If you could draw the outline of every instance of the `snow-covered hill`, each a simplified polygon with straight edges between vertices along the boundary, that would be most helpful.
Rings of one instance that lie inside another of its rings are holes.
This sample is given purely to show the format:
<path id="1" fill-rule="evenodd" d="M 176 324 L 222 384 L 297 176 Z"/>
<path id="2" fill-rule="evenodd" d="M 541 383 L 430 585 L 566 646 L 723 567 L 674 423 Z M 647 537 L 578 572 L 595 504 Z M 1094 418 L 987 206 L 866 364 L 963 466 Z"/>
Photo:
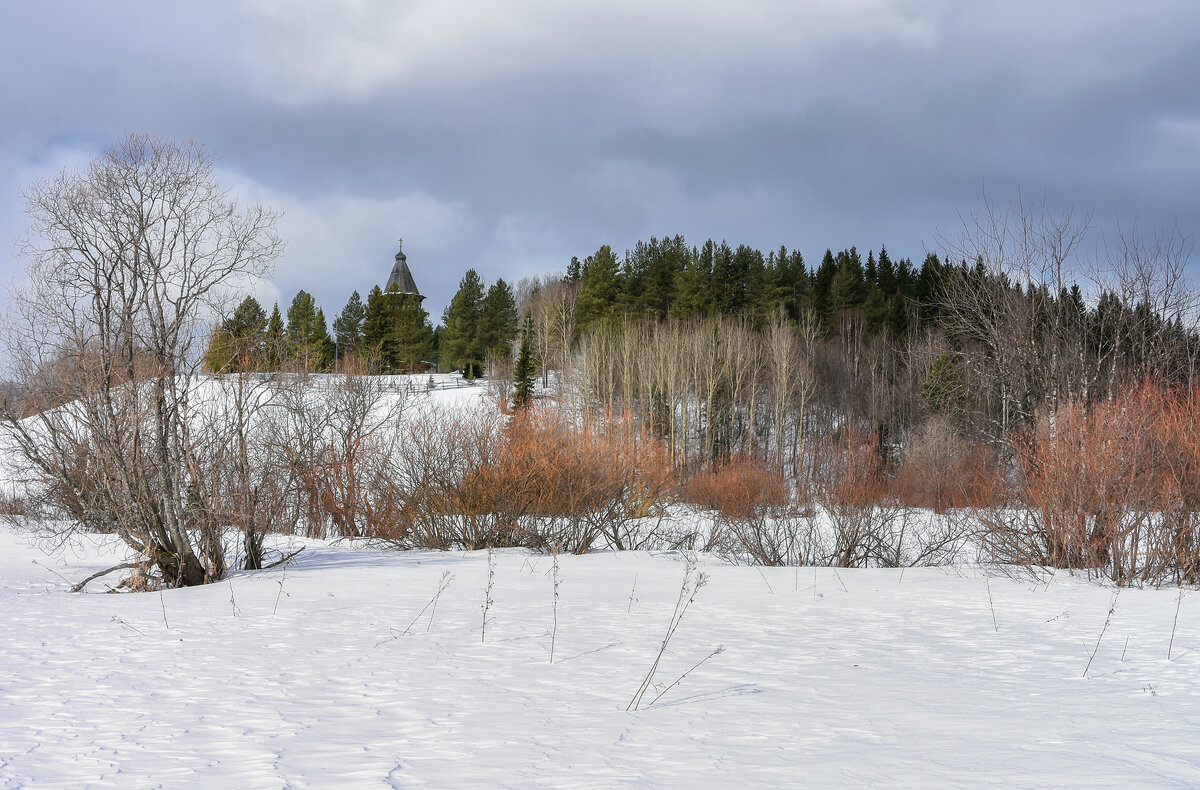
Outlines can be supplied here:
<path id="1" fill-rule="evenodd" d="M 654 704 L 629 713 L 625 707 L 652 663 L 674 608 L 687 563 L 680 554 L 612 553 L 561 557 L 554 664 L 549 661 L 554 619 L 552 557 L 498 551 L 485 642 L 480 637 L 489 558 L 486 553 L 401 553 L 312 541 L 288 567 L 234 575 L 226 584 L 137 595 L 68 593 L 69 582 L 122 559 L 121 548 L 87 536 L 52 558 L 12 531 L 0 531 L 0 787 L 331 788 L 414 787 L 1038 787 L 1195 786 L 1200 770 L 1200 600 L 1184 595 L 1168 659 L 1177 592 L 1123 590 L 1105 630 L 1114 591 L 1061 574 L 1041 580 L 987 577 L 978 569 L 853 570 L 733 567 L 701 556 L 699 569 L 710 575 L 668 647 L 655 680 L 663 689 L 719 646 L 726 650 L 692 672 Z M 443 579 L 450 581 L 434 607 L 427 608 Z"/>

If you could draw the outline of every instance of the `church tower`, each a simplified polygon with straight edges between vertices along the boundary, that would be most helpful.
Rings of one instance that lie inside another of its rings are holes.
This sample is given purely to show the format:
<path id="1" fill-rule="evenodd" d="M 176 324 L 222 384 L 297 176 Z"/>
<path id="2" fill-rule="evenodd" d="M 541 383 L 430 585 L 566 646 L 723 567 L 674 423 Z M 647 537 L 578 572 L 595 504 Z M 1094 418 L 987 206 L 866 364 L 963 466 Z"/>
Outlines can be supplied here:
<path id="1" fill-rule="evenodd" d="M 400 248 L 395 257 L 395 262 L 385 286 L 385 292 L 390 291 L 394 286 L 400 294 L 415 296 L 420 303 L 426 297 L 420 294 L 407 264 L 407 260 L 402 248 L 403 239 L 400 239 Z"/>

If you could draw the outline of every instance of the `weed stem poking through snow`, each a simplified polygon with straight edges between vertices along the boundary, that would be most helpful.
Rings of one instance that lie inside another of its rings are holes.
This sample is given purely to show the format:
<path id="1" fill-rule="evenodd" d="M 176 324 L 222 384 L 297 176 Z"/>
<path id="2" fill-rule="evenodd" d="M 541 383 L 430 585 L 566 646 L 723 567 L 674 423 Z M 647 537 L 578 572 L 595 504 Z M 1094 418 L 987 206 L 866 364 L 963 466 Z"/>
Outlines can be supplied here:
<path id="1" fill-rule="evenodd" d="M 994 625 L 994 629 L 998 634 L 998 624 L 995 611 L 993 598 L 991 589 L 990 588 L 990 577 L 985 575 L 985 582 L 987 589 L 990 609 Z"/>
<path id="2" fill-rule="evenodd" d="M 1183 589 L 1181 586 L 1177 599 L 1177 603 L 1168 650 L 1168 661 L 1172 660 L 1173 643 L 1176 631 L 1181 604 L 1183 596 Z"/>
<path id="3" fill-rule="evenodd" d="M 689 556 L 684 577 L 673 613 L 658 652 L 648 672 L 627 706 L 627 711 L 636 711 L 641 703 L 645 695 L 652 686 L 655 675 L 671 639 L 681 623 L 683 618 L 699 591 L 708 581 L 708 575 L 702 572 L 697 572 L 696 559 Z"/>
<path id="4" fill-rule="evenodd" d="M 648 707 L 651 707 L 668 692 L 682 681 L 695 670 L 708 661 L 724 652 L 724 647 L 722 644 L 706 657 L 695 664 L 661 692 L 649 703 Z"/>
<path id="5" fill-rule="evenodd" d="M 557 610 L 559 598 L 560 574 L 559 556 L 556 553 L 553 557 L 552 573 L 553 589 L 553 619 L 551 639 L 550 659 L 550 663 L 554 664 L 554 658 L 557 628 Z"/>
<path id="6" fill-rule="evenodd" d="M 440 580 L 435 594 L 418 613 L 403 631 L 398 634 L 392 628 L 393 636 L 396 638 L 410 634 L 412 628 L 421 618 L 426 612 L 432 609 L 426 631 L 427 634 L 431 627 L 436 610 L 436 606 L 440 596 L 449 585 L 453 577 L 449 571 L 444 571 Z"/>
<path id="7" fill-rule="evenodd" d="M 271 617 L 274 617 L 277 611 L 280 600 L 284 590 L 284 583 L 286 580 L 286 576 L 287 570 L 285 566 L 282 578 L 276 581 L 279 586 Z"/>
<path id="8" fill-rule="evenodd" d="M 1120 588 L 1114 594 L 1104 623 L 1086 667 L 1083 673 L 1083 677 L 1087 677 L 1088 672 L 1097 653 L 1103 637 L 1109 625 L 1116 608 L 1120 592 Z"/>
<path id="9" fill-rule="evenodd" d="M 492 592 L 494 581 L 495 566 L 494 551 L 490 546 L 487 550 L 487 581 L 485 591 L 485 598 L 482 609 L 481 643 L 486 641 L 486 627 L 488 619 L 488 614 L 493 603 Z"/>

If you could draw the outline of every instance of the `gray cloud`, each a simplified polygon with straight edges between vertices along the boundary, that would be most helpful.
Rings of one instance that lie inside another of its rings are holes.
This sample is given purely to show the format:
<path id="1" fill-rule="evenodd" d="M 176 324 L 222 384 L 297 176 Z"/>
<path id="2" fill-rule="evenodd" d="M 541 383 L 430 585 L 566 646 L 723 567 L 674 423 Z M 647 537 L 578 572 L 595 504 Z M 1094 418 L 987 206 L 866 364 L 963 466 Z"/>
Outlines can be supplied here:
<path id="1" fill-rule="evenodd" d="M 300 287 L 313 291 L 332 318 L 353 288 L 364 291 L 385 277 L 399 235 L 436 320 L 466 267 L 509 280 L 559 267 L 607 242 L 621 249 L 648 235 L 682 233 L 697 242 L 710 235 L 768 248 L 785 243 L 814 259 L 828 246 L 860 245 L 919 258 L 962 209 L 978 206 L 983 186 L 1003 200 L 1021 189 L 1046 195 L 1052 204 L 1094 209 L 1100 232 L 1119 216 L 1189 230 L 1200 213 L 1200 97 L 1192 83 L 1200 68 L 1200 8 L 1184 2 L 959 3 L 933 0 L 842 0 L 715 2 L 383 2 L 379 0 L 217 2 L 180 5 L 121 0 L 100 4 L 80 1 L 8 5 L 0 13 L 0 238 L 13 239 L 23 226 L 17 186 L 96 153 L 127 129 L 195 137 L 223 156 L 222 171 L 242 195 L 281 207 L 289 246 L 273 283 L 284 302 Z M 0 270 L 12 275 L 17 263 L 5 254 Z"/>

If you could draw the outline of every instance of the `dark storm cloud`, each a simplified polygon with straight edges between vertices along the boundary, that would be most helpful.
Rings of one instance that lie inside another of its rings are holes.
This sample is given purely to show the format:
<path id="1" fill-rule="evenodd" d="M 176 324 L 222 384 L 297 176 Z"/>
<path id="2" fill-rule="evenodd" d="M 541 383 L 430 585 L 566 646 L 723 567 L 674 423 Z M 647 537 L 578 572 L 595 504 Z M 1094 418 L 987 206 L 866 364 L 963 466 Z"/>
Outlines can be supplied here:
<path id="1" fill-rule="evenodd" d="M 436 318 L 468 265 L 491 281 L 555 269 L 607 242 L 622 248 L 651 234 L 683 233 L 696 242 L 709 235 L 768 248 L 785 243 L 814 258 L 828 246 L 887 247 L 917 259 L 956 218 L 958 209 L 978 206 L 982 188 L 1004 201 L 1020 189 L 1046 194 L 1051 204 L 1095 209 L 1100 231 L 1118 215 L 1192 230 L 1200 214 L 1200 99 L 1192 81 L 1200 69 L 1200 10 L 1187 3 L 967 3 L 891 0 L 739 3 L 353 2 L 263 2 L 154 5 L 129 2 L 8 5 L 0 22 L 4 113 L 0 121 L 0 232 L 12 239 L 22 227 L 16 185 L 94 154 L 129 128 L 199 138 L 220 155 L 227 179 L 244 195 L 280 206 L 289 247 L 275 280 L 284 301 L 301 286 L 315 293 L 331 318 L 353 287 L 364 291 L 385 276 L 399 235 Z"/>

